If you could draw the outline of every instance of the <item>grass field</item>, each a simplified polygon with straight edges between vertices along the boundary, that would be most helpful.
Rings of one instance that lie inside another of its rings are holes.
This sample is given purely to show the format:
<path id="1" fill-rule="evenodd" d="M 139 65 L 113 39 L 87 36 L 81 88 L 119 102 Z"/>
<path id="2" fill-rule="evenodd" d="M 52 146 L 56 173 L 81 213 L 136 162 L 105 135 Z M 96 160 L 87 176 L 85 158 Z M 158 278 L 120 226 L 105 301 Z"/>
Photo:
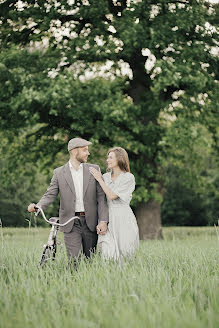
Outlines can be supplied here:
<path id="1" fill-rule="evenodd" d="M 97 254 L 90 263 L 81 262 L 77 272 L 72 272 L 68 269 L 64 246 L 60 244 L 56 261 L 43 270 L 39 270 L 37 266 L 41 253 L 43 243 L 47 240 L 48 230 L 43 228 L 19 229 L 0 229 L 0 266 L 1 270 L 0 279 L 0 328 L 39 327 L 63 327 L 84 327 L 88 328 L 95 327 L 157 327 L 204 327 L 219 327 L 219 242 L 214 228 L 164 228 L 164 241 L 142 241 L 137 257 L 133 263 L 126 263 L 121 270 L 115 263 L 103 263 Z M 62 233 L 59 237 L 62 244 Z"/>

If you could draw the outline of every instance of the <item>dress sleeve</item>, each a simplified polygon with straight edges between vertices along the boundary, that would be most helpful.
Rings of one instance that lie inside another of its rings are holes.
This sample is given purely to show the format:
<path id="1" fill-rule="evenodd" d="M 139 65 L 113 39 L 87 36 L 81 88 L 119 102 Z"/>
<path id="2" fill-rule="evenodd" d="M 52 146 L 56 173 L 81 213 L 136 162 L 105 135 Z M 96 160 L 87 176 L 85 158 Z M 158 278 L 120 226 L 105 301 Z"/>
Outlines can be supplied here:
<path id="1" fill-rule="evenodd" d="M 122 201 L 129 203 L 131 200 L 133 191 L 135 190 L 135 180 L 134 175 L 129 173 L 125 173 L 121 180 L 120 179 L 119 183 L 114 186 L 113 191 Z"/>
<path id="2" fill-rule="evenodd" d="M 102 176 L 105 183 L 107 182 L 107 173 L 104 173 Z"/>

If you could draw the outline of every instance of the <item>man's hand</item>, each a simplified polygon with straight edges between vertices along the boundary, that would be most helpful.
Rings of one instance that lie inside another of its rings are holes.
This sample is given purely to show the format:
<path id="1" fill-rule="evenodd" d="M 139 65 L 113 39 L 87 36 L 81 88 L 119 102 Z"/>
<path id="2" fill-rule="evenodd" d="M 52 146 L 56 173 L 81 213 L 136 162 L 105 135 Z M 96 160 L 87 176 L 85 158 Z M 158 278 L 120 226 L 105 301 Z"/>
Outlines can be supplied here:
<path id="1" fill-rule="evenodd" d="M 107 230 L 107 222 L 101 221 L 100 221 L 96 228 L 97 232 L 97 234 L 103 235 L 106 234 Z"/>
<path id="2" fill-rule="evenodd" d="M 28 211 L 31 212 L 36 212 L 36 209 L 34 207 L 37 205 L 33 203 L 31 203 L 28 207 Z"/>

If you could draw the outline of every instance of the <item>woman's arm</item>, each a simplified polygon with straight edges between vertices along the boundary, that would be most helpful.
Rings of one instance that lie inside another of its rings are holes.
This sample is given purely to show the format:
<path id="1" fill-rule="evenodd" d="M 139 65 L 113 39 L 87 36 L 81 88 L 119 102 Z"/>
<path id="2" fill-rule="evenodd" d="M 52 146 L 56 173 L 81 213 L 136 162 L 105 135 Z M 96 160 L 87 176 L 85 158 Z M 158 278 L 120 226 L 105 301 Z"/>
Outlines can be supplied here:
<path id="1" fill-rule="evenodd" d="M 117 196 L 113 191 L 108 188 L 102 178 L 102 176 L 101 172 L 97 170 L 94 168 L 90 167 L 90 172 L 99 183 L 101 187 L 106 195 L 110 200 L 114 200 L 114 199 L 118 198 L 118 194 Z"/>

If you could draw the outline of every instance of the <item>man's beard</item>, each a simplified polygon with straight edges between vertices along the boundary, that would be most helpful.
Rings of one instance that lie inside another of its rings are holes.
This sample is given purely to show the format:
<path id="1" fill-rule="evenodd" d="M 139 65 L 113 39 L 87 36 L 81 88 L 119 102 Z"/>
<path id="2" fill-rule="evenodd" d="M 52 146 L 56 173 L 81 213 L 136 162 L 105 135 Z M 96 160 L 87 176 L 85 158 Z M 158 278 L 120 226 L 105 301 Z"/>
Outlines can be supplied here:
<path id="1" fill-rule="evenodd" d="M 80 155 L 76 155 L 76 158 L 78 162 L 82 163 L 86 163 L 86 159 L 82 158 Z"/>

